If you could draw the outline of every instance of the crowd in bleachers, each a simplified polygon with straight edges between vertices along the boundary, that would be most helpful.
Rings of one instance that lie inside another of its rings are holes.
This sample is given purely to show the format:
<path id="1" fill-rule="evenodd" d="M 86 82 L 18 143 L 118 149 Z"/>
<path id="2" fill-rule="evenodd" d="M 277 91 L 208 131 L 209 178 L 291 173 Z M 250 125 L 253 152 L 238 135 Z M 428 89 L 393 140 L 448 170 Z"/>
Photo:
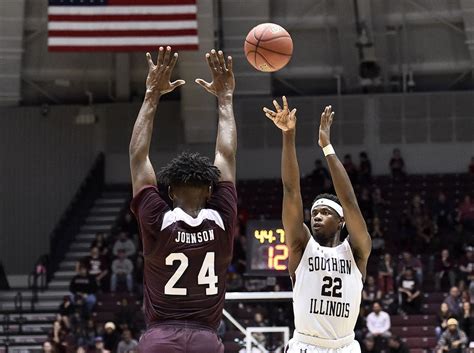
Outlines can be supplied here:
<path id="1" fill-rule="evenodd" d="M 454 189 L 441 186 L 436 190 L 425 191 L 422 181 L 410 189 L 404 161 L 399 150 L 394 150 L 389 166 L 391 173 L 380 184 L 372 175 L 371 163 L 365 151 L 359 154 L 359 165 L 355 164 L 350 154 L 344 157 L 344 165 L 355 187 L 359 203 L 372 237 L 373 247 L 356 333 L 364 353 L 373 352 L 407 353 L 410 349 L 391 328 L 391 317 L 395 315 L 411 315 L 425 313 L 424 300 L 426 292 L 444 293 L 442 302 L 437 309 L 436 335 L 438 342 L 437 349 L 455 353 L 474 340 L 474 315 L 470 305 L 474 303 L 474 204 L 471 200 L 472 193 L 454 193 Z M 144 328 L 142 316 L 139 307 L 142 294 L 143 262 L 136 221 L 127 209 L 111 234 L 98 234 L 91 246 L 90 255 L 77 263 L 77 274 L 70 283 L 71 296 L 66 296 L 59 308 L 50 339 L 44 346 L 44 352 L 116 352 L 120 353 L 135 352 L 138 339 Z M 271 291 L 291 290 L 289 278 L 262 278 L 245 276 L 247 267 L 246 248 L 247 244 L 246 229 L 247 220 L 265 217 L 278 218 L 281 213 L 281 198 L 277 201 L 279 206 L 272 205 L 271 212 L 258 214 L 259 204 L 253 206 L 243 201 L 248 198 L 244 192 L 239 195 L 239 225 L 234 244 L 234 256 L 228 273 L 227 284 L 228 291 Z M 244 302 L 229 306 L 234 314 L 250 326 L 293 325 L 291 303 L 273 304 L 270 311 L 264 304 L 252 309 Z M 329 173 L 321 161 L 317 160 L 313 171 L 302 179 L 303 198 L 307 206 L 316 194 L 322 192 L 334 192 Z M 107 300 L 114 301 L 114 311 L 105 323 L 96 312 L 107 308 Z M 224 339 L 230 329 L 223 321 L 218 334 Z M 260 338 L 269 347 L 279 345 L 261 334 Z M 474 157 L 469 166 L 469 172 L 474 179 Z M 305 210 L 306 220 L 309 224 L 310 210 Z M 248 186 L 240 184 L 238 191 L 245 191 Z M 277 190 L 279 184 L 269 183 Z"/>

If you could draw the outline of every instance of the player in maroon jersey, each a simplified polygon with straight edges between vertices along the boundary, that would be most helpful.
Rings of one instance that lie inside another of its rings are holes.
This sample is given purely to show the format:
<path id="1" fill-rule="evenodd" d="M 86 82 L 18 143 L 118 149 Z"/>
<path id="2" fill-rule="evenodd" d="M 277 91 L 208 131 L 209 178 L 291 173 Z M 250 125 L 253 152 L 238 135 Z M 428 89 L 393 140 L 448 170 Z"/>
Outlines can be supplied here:
<path id="1" fill-rule="evenodd" d="M 157 179 L 149 158 L 149 151 L 155 114 L 160 96 L 185 83 L 181 80 L 170 83 L 170 77 L 178 57 L 177 53 L 172 55 L 170 46 L 165 50 L 160 46 L 157 64 L 152 63 L 151 55 L 147 53 L 149 71 L 146 83 L 146 95 L 134 127 L 129 149 L 133 191 L 132 210 L 138 220 L 144 251 L 144 306 L 147 330 L 140 339 L 139 352 L 154 353 L 201 353 L 224 352 L 223 344 L 215 333 L 220 321 L 224 304 L 226 271 L 231 260 L 233 239 L 237 215 L 237 198 L 235 186 L 236 127 L 233 112 L 232 100 L 235 83 L 230 56 L 226 61 L 222 52 L 213 50 L 205 55 L 214 80 L 210 83 L 197 79 L 198 84 L 217 97 L 218 103 L 219 120 L 214 163 L 197 153 L 183 153 L 174 159 L 158 173 L 158 181 L 168 186 L 168 192 L 173 204 L 171 209 L 160 196 L 157 187 Z"/>

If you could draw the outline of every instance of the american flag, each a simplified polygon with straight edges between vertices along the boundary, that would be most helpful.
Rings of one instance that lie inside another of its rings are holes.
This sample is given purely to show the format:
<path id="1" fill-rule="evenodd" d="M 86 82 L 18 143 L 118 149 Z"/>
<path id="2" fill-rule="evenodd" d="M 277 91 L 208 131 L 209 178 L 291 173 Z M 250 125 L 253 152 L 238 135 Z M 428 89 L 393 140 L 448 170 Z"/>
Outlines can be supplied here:
<path id="1" fill-rule="evenodd" d="M 76 52 L 81 51 L 155 51 L 157 46 L 171 45 L 175 50 L 198 50 L 197 11 L 196 0 L 49 0 L 48 13 L 48 51 Z"/>

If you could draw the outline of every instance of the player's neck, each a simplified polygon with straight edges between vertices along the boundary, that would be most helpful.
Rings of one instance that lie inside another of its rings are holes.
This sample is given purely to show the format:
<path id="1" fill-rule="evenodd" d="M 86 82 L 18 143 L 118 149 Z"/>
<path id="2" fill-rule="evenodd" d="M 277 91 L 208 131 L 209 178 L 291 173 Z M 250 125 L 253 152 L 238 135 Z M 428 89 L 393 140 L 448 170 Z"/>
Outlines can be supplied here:
<path id="1" fill-rule="evenodd" d="M 327 247 L 335 247 L 341 244 L 341 242 L 339 239 L 339 235 L 336 236 L 332 238 L 322 238 L 316 237 L 316 241 L 318 242 L 320 246 Z"/>
<path id="2" fill-rule="evenodd" d="M 182 209 L 183 211 L 189 215 L 194 218 L 198 217 L 199 214 L 202 209 L 205 208 L 205 201 L 204 203 L 201 199 L 199 200 L 186 200 L 189 202 L 175 202 L 174 205 L 175 208 L 178 207 Z"/>

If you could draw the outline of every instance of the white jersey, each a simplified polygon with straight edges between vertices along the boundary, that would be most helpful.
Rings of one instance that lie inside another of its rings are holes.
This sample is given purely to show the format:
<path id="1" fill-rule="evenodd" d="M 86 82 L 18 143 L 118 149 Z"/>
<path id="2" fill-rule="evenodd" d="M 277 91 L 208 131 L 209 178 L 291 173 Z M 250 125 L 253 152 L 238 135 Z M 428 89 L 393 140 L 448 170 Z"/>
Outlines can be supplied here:
<path id="1" fill-rule="evenodd" d="M 305 249 L 300 262 L 295 272 L 295 281 L 293 291 L 293 305 L 295 321 L 295 340 L 327 348 L 339 348 L 351 344 L 354 339 L 354 328 L 358 317 L 363 286 L 362 275 L 357 266 L 349 243 L 347 239 L 337 247 L 324 247 L 319 245 L 312 236 Z"/>

